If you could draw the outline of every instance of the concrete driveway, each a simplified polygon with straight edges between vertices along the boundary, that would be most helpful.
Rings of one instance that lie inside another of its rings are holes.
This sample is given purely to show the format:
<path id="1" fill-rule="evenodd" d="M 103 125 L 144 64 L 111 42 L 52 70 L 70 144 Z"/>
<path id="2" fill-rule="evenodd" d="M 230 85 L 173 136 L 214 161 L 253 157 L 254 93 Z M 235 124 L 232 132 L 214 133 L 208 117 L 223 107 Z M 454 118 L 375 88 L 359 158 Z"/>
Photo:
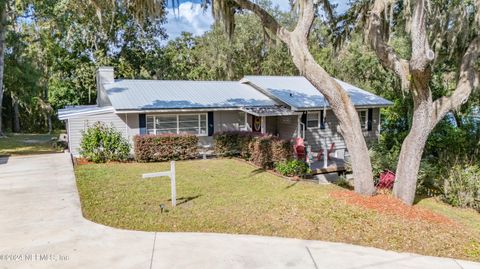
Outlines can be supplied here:
<path id="1" fill-rule="evenodd" d="M 0 160 L 0 268 L 160 268 L 351 268 L 480 268 L 480 264 L 453 259 L 429 257 L 337 243 L 244 235 L 188 233 L 158 233 L 120 230 L 90 222 L 82 217 L 70 156 L 66 154 L 51 154 L 24 157 L 14 157 Z"/>

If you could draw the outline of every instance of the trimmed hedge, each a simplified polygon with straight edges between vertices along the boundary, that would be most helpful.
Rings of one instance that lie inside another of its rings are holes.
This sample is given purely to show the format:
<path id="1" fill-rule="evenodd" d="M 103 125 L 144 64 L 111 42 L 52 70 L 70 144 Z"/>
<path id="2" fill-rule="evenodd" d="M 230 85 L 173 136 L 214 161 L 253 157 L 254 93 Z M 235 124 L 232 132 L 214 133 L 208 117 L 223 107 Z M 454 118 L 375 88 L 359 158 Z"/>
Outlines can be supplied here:
<path id="1" fill-rule="evenodd" d="M 226 131 L 222 132 L 214 133 L 214 150 L 217 155 L 226 157 L 233 156 L 241 156 L 242 158 L 249 159 L 250 157 L 250 152 L 249 145 L 252 140 L 256 137 L 260 136 L 260 134 L 244 131 Z"/>
<path id="2" fill-rule="evenodd" d="M 134 137 L 135 159 L 140 162 L 151 162 L 160 161 L 179 160 L 192 159 L 197 157 L 198 137 L 194 135 L 184 134 L 186 135 L 138 135 Z"/>
<path id="3" fill-rule="evenodd" d="M 272 139 L 271 135 L 265 137 L 259 137 L 254 139 L 251 143 L 250 150 L 251 148 L 251 161 L 256 165 L 265 168 L 273 168 Z"/>
<path id="4" fill-rule="evenodd" d="M 272 161 L 275 163 L 281 162 L 285 162 L 292 159 L 293 157 L 293 145 L 291 141 L 279 139 L 273 139 L 272 144 Z"/>
<path id="5" fill-rule="evenodd" d="M 292 158 L 292 145 L 290 141 L 282 140 L 277 137 L 269 135 L 262 135 L 257 133 L 241 131 L 227 131 L 214 134 L 215 151 L 218 156 L 239 156 L 254 163 L 259 166 L 265 168 L 270 169 L 274 167 L 275 163 L 280 162 L 284 162 Z"/>

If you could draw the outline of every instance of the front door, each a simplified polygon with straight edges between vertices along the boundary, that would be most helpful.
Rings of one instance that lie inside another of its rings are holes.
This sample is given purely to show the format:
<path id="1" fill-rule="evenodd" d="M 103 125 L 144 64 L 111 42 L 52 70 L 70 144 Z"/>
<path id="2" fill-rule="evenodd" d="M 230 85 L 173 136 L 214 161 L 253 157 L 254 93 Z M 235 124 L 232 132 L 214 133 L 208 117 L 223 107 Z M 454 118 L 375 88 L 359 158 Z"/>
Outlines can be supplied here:
<path id="1" fill-rule="evenodd" d="M 261 126 L 262 124 L 261 117 L 255 116 L 252 115 L 252 131 L 255 132 L 261 132 Z"/>

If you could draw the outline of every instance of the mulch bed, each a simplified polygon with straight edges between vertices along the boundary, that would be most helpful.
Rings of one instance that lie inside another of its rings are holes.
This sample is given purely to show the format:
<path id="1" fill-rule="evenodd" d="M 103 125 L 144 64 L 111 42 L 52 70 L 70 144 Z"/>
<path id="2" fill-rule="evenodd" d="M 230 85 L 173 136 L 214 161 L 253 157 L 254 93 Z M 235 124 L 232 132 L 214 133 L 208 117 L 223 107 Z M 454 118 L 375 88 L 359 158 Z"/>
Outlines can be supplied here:
<path id="1" fill-rule="evenodd" d="M 91 162 L 84 158 L 74 158 L 74 163 L 77 165 L 82 165 L 91 164 L 94 162 Z"/>
<path id="2" fill-rule="evenodd" d="M 434 213 L 426 209 L 420 208 L 416 206 L 408 206 L 401 201 L 387 194 L 378 194 L 370 197 L 366 196 L 363 196 L 351 191 L 335 191 L 330 194 L 333 198 L 345 201 L 348 204 L 362 207 L 376 211 L 383 214 L 393 215 L 410 220 L 419 220 L 438 223 L 440 224 L 455 225 L 456 223 L 447 217 Z"/>

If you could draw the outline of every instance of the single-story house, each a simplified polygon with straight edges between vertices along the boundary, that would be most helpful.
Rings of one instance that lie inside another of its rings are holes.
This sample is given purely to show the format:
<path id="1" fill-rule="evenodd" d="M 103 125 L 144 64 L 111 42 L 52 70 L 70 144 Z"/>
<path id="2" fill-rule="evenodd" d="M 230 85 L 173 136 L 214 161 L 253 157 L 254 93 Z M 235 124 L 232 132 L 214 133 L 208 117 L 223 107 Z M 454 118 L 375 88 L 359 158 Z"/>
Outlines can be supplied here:
<path id="1" fill-rule="evenodd" d="M 318 151 L 335 143 L 335 155 L 344 156 L 346 148 L 344 141 L 339 132 L 337 120 L 324 96 L 307 80 L 300 76 L 247 76 L 239 81 L 193 81 L 139 80 L 115 79 L 113 67 L 102 67 L 97 70 L 97 105 L 64 107 L 58 111 L 59 120 L 65 120 L 68 133 L 68 144 L 70 151 L 74 156 L 78 155 L 82 132 L 92 124 L 98 121 L 113 125 L 126 138 L 132 142 L 134 136 L 145 134 L 188 133 L 197 135 L 202 145 L 212 144 L 212 135 L 219 131 L 240 130 L 274 134 L 284 139 L 304 138 L 305 144 L 310 145 L 313 151 Z M 366 140 L 377 140 L 380 132 L 380 108 L 392 105 L 390 101 L 342 81 L 337 80 L 349 94 L 358 112 Z"/>

